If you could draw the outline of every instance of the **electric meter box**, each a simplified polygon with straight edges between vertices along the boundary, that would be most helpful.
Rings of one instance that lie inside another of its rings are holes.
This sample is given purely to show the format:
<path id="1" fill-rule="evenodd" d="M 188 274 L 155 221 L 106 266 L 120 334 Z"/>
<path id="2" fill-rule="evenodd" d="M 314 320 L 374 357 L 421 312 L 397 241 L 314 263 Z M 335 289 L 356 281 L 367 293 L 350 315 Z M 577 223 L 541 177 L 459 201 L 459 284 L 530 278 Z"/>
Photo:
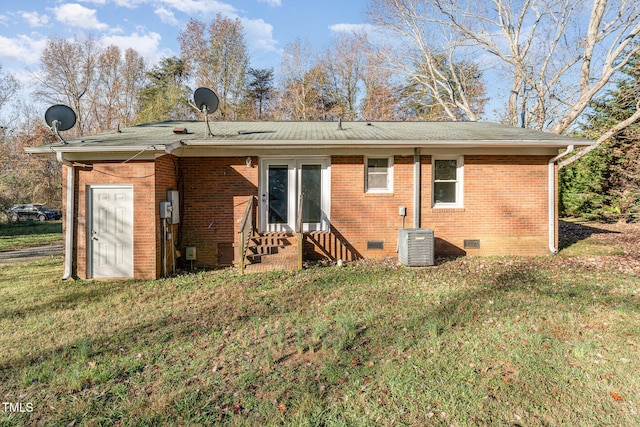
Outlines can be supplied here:
<path id="1" fill-rule="evenodd" d="M 170 202 L 164 201 L 160 203 L 160 218 L 165 219 L 170 218 L 171 216 L 172 207 Z"/>
<path id="2" fill-rule="evenodd" d="M 167 200 L 171 203 L 172 209 L 171 214 L 168 218 L 170 224 L 177 224 L 180 222 L 179 207 L 179 192 L 171 190 L 167 192 Z"/>
<path id="3" fill-rule="evenodd" d="M 196 260 L 196 247 L 194 246 L 187 246 L 185 249 L 185 258 L 187 261 Z"/>

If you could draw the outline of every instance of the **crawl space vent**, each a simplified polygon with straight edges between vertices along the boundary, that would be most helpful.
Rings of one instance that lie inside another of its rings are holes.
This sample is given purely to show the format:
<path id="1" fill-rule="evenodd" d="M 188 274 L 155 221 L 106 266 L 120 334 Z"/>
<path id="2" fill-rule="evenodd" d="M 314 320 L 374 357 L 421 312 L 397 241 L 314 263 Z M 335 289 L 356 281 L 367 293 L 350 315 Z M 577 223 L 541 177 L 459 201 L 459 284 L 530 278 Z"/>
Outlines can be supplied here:
<path id="1" fill-rule="evenodd" d="M 368 241 L 367 244 L 367 249 L 370 250 L 380 250 L 384 249 L 384 242 L 382 241 Z"/>
<path id="2" fill-rule="evenodd" d="M 480 249 L 480 240 L 476 239 L 472 240 L 464 240 L 464 249 Z"/>

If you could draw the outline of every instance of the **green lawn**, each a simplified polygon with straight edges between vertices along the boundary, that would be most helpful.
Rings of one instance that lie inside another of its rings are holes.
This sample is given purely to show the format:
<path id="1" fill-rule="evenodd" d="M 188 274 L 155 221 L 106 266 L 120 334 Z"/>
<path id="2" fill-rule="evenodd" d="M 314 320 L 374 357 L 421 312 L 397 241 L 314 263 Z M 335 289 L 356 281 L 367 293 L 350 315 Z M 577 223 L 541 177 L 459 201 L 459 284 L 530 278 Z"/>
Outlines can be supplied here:
<path id="1" fill-rule="evenodd" d="M 54 243 L 62 243 L 62 221 L 47 221 L 43 222 L 37 221 L 21 221 L 16 223 L 0 223 L 0 251 L 20 249 L 28 247 L 53 244 Z"/>
<path id="2" fill-rule="evenodd" d="M 452 425 L 459 426 L 640 425 L 640 277 L 612 258 L 602 263 L 582 257 L 561 256 L 532 258 L 497 257 L 444 260 L 433 268 L 411 269 L 390 263 L 363 261 L 341 267 L 313 267 L 301 272 L 238 276 L 231 270 L 200 272 L 157 281 L 61 282 L 61 258 L 52 258 L 0 268 L 0 400 L 30 404 L 34 410 L 21 413 L 0 412 L 0 425 L 137 425 L 297 425 L 319 426 Z"/>

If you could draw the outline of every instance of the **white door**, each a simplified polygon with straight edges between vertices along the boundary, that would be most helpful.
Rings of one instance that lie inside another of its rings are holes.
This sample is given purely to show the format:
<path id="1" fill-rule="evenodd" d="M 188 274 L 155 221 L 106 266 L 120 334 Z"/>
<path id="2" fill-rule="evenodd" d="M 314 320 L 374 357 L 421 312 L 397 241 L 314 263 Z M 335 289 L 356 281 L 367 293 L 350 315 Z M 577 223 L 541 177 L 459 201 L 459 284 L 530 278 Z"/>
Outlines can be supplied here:
<path id="1" fill-rule="evenodd" d="M 88 222 L 89 256 L 88 262 L 90 267 L 89 276 L 93 278 L 125 278 L 133 276 L 133 188 L 129 186 L 91 186 L 90 191 L 90 218 Z"/>
<path id="2" fill-rule="evenodd" d="M 303 209 L 303 231 L 317 231 L 329 229 L 329 179 L 328 159 L 324 158 L 320 159 L 309 158 L 296 160 L 284 159 L 265 159 L 261 162 L 262 172 L 260 190 L 260 208 L 261 230 L 269 232 L 294 232 L 299 209 L 298 203 L 300 194 L 304 194 Z"/>

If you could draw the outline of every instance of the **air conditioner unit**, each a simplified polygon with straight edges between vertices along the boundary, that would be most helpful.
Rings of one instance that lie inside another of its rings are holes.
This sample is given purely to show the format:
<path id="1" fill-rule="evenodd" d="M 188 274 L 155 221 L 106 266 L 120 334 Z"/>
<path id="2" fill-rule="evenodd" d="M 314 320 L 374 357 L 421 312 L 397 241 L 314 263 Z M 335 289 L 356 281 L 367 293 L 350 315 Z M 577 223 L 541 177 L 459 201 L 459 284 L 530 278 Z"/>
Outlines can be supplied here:
<path id="1" fill-rule="evenodd" d="M 417 229 L 403 229 L 399 230 L 399 261 L 405 265 L 410 266 L 429 266 L 434 265 L 434 230 L 419 228 Z"/>

